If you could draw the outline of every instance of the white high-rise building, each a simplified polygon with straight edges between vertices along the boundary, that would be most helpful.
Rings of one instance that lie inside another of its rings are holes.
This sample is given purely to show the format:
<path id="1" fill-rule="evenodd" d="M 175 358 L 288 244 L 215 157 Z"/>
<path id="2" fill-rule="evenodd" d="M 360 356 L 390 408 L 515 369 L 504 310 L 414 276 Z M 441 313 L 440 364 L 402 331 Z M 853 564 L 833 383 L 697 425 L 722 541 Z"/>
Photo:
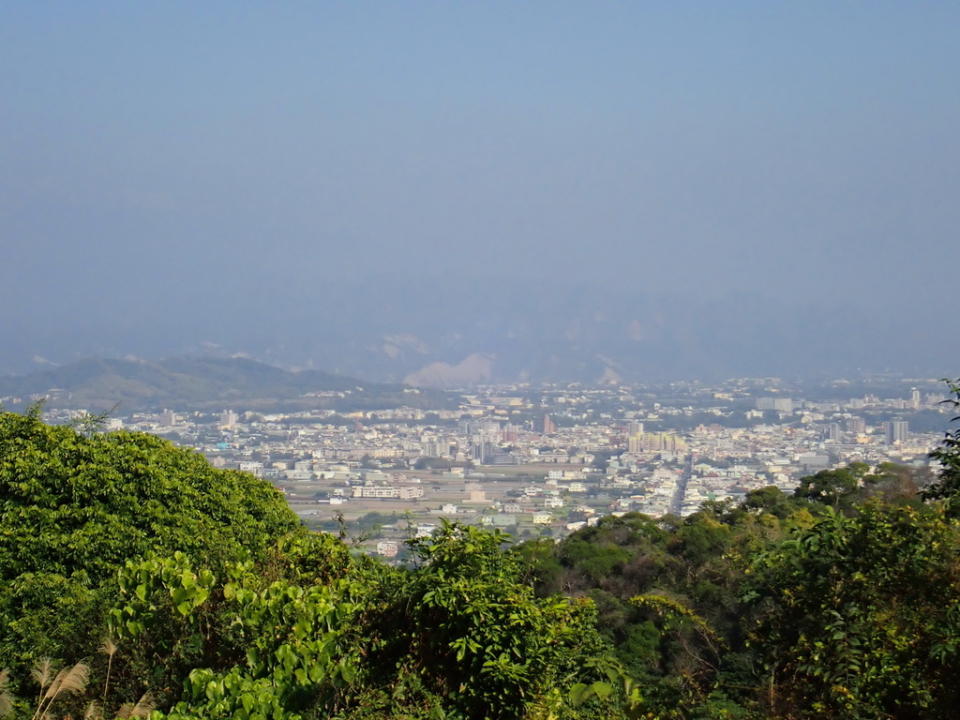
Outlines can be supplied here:
<path id="1" fill-rule="evenodd" d="M 915 410 L 919 410 L 921 406 L 921 398 L 920 391 L 915 387 L 911 389 L 911 397 L 910 404 L 911 408 Z"/>

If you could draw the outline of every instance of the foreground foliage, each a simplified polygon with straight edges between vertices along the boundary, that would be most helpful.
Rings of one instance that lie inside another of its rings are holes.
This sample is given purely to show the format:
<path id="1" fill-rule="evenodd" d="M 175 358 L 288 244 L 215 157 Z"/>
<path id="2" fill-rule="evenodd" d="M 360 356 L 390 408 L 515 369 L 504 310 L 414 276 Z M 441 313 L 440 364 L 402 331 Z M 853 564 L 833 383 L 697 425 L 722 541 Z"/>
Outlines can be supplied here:
<path id="1" fill-rule="evenodd" d="M 26 415 L 0 413 L 0 656 L 19 678 L 41 657 L 52 656 L 68 660 L 88 656 L 92 651 L 90 633 L 102 632 L 107 608 L 113 601 L 116 570 L 129 558 L 180 551 L 199 557 L 215 568 L 234 559 L 261 556 L 277 538 L 297 528 L 298 522 L 276 490 L 245 473 L 213 469 L 200 454 L 177 448 L 162 439 L 139 433 L 83 433 L 71 428 L 44 425 L 35 413 Z"/>
<path id="2" fill-rule="evenodd" d="M 793 496 L 770 487 L 750 493 L 742 504 L 710 503 L 689 518 L 608 517 L 557 544 L 540 540 L 510 547 L 502 534 L 447 523 L 432 537 L 411 541 L 413 566 L 396 569 L 354 554 L 334 536 L 303 531 L 277 492 L 249 475 L 213 469 L 198 455 L 142 434 L 85 432 L 45 425 L 35 416 L 1 415 L 0 421 L 0 668 L 0 715 L 26 718 L 59 716 L 308 720 L 523 718 L 952 718 L 960 701 L 960 530 L 954 486 L 958 447 L 952 434 L 936 454 L 944 470 L 932 480 L 903 467 L 854 465 L 804 478 Z"/>

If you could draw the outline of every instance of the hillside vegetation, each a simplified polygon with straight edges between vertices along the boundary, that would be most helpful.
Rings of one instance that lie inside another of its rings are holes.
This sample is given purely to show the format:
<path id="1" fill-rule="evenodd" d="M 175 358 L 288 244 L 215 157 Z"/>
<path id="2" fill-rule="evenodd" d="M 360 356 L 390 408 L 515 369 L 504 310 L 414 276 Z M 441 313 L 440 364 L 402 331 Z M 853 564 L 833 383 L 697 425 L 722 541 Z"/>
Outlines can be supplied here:
<path id="1" fill-rule="evenodd" d="M 855 465 L 805 478 L 793 496 L 771 488 L 753 492 L 740 504 L 710 503 L 689 518 L 608 517 L 556 544 L 539 540 L 511 547 L 502 534 L 447 523 L 434 536 L 411 541 L 415 564 L 399 569 L 353 553 L 338 537 L 304 531 L 273 488 L 248 475 L 210 468 L 200 455 L 142 434 L 87 432 L 45 425 L 34 415 L 1 414 L 0 419 L 0 663 L 0 713 L 17 718 L 101 717 L 292 719 L 645 718 L 956 718 L 960 699 L 960 526 L 956 492 L 960 483 L 960 430 L 950 434 L 936 454 L 943 468 L 932 484 L 905 467 Z"/>
<path id="2" fill-rule="evenodd" d="M 281 408 L 305 410 L 318 408 L 357 409 L 395 407 L 401 404 L 434 408 L 445 406 L 453 397 L 439 391 L 424 391 L 415 394 L 405 393 L 403 385 L 369 383 L 345 376 L 313 370 L 291 371 L 245 358 L 195 357 L 176 357 L 156 362 L 124 359 L 87 359 L 21 376 L 0 377 L 0 397 L 25 399 L 34 396 L 49 396 L 51 405 L 109 410 L 116 406 L 124 412 L 160 408 L 221 409 L 232 406 L 263 410 Z M 315 393 L 332 393 L 330 397 L 318 397 Z"/>

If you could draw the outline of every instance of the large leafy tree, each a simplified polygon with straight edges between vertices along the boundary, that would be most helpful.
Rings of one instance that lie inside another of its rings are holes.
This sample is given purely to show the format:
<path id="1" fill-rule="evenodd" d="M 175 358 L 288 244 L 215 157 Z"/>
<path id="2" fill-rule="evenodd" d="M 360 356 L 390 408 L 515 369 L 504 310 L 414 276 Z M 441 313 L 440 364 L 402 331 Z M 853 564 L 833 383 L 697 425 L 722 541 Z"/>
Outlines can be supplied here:
<path id="1" fill-rule="evenodd" d="M 744 585 L 744 600 L 756 616 L 750 638 L 766 680 L 765 700 L 768 712 L 778 717 L 917 718 L 952 718 L 960 704 L 956 675 L 960 655 L 960 567 L 957 562 L 960 545 L 960 526 L 945 516 L 941 507 L 915 507 L 868 502 L 851 518 L 829 509 L 815 525 L 756 557 Z"/>
<path id="2" fill-rule="evenodd" d="M 383 594 L 384 608 L 371 625 L 373 673 L 389 679 L 381 688 L 389 693 L 383 696 L 444 697 L 444 706 L 454 717 L 504 719 L 543 713 L 543 717 L 604 717 L 615 711 L 614 690 L 622 694 L 622 672 L 596 629 L 593 604 L 555 595 L 538 599 L 525 577 L 520 558 L 502 547 L 508 538 L 501 533 L 446 523 L 431 537 L 411 541 L 412 549 L 420 565 Z M 570 693 L 577 686 L 573 699 L 579 710 L 572 709 Z M 394 715 L 384 706 L 382 717 Z"/>
<path id="3" fill-rule="evenodd" d="M 820 471 L 813 475 L 802 478 L 795 492 L 796 497 L 803 498 L 834 507 L 848 507 L 856 497 L 858 489 L 869 472 L 870 466 L 865 463 L 852 463 L 846 467 L 837 469 Z"/>
<path id="4" fill-rule="evenodd" d="M 0 656 L 16 669 L 43 655 L 72 659 L 92 654 L 103 628 L 104 603 L 109 603 L 116 571 L 128 560 L 149 554 L 168 554 L 178 551 L 203 559 L 211 567 L 248 556 L 261 556 L 279 537 L 300 525 L 279 492 L 248 474 L 212 468 L 201 455 L 147 434 L 84 432 L 72 427 L 46 425 L 35 412 L 24 415 L 0 413 Z"/>

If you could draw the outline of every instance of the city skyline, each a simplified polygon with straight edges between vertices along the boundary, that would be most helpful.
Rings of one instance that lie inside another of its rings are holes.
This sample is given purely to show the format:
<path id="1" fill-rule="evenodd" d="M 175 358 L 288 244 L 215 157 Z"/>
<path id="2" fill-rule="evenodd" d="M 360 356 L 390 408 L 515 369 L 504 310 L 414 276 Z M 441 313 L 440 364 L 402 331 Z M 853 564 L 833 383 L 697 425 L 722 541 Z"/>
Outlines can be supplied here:
<path id="1" fill-rule="evenodd" d="M 517 538 L 561 538 L 607 516 L 639 512 L 655 518 L 671 515 L 688 517 L 709 502 L 740 504 L 750 493 L 777 490 L 787 496 L 817 473 L 856 468 L 919 485 L 929 481 L 938 465 L 928 454 L 939 442 L 953 412 L 942 403 L 946 390 L 941 383 L 888 379 L 857 396 L 862 389 L 843 382 L 801 388 L 774 378 L 744 378 L 716 384 L 680 383 L 658 386 L 488 386 L 454 396 L 456 402 L 414 404 L 419 398 L 411 394 L 369 407 L 250 408 L 242 399 L 219 411 L 212 406 L 113 412 L 101 420 L 103 431 L 149 432 L 203 453 L 215 467 L 251 473 L 279 488 L 302 521 L 311 528 L 355 532 L 364 551 L 402 560 L 405 539 L 429 536 L 443 520 L 507 529 Z M 49 395 L 46 418 L 57 423 L 83 422 L 86 409 L 72 407 L 64 390 Z M 1 397 L 4 405 L 37 398 Z M 351 393 L 346 389 L 329 394 L 343 399 Z"/>

